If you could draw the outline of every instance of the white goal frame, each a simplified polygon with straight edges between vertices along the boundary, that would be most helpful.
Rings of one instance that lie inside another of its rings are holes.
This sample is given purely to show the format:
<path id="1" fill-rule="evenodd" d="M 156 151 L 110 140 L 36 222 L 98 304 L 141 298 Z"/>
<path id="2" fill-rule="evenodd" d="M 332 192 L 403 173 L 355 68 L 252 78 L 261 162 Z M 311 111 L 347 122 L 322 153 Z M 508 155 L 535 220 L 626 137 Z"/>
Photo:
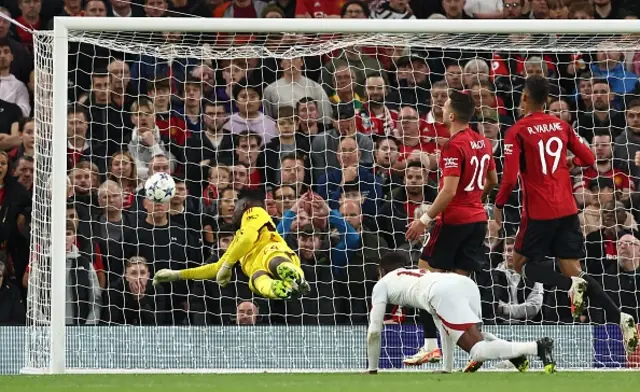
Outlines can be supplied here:
<path id="1" fill-rule="evenodd" d="M 55 17 L 54 22 L 53 37 L 53 66 L 54 72 L 52 102 L 53 106 L 52 119 L 53 126 L 51 192 L 51 230 L 51 324 L 43 328 L 50 328 L 48 369 L 24 369 L 25 372 L 36 373 L 61 374 L 70 370 L 75 373 L 76 369 L 67 369 L 65 346 L 66 331 L 65 318 L 65 206 L 67 161 L 66 156 L 66 135 L 61 131 L 67 128 L 67 82 L 69 66 L 68 55 L 69 31 L 101 31 L 106 32 L 129 31 L 149 32 L 158 31 L 229 33 L 241 32 L 270 33 L 315 33 L 326 34 L 345 33 L 356 34 L 360 33 L 481 34 L 627 34 L 640 33 L 640 20 L 564 20 L 560 22 L 552 20 L 394 20 L 382 21 L 376 20 L 306 19 L 243 19 L 211 18 L 137 18 Z M 160 372 L 170 372 L 165 369 Z"/>

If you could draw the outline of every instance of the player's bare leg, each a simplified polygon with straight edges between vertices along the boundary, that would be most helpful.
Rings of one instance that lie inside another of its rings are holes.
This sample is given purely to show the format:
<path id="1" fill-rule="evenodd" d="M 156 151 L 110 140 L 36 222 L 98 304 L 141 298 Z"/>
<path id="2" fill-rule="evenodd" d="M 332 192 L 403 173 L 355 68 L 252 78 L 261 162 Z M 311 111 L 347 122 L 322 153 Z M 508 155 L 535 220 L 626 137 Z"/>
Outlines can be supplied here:
<path id="1" fill-rule="evenodd" d="M 251 278 L 250 286 L 252 286 L 255 292 L 268 299 L 290 299 L 293 292 L 292 287 L 285 280 L 273 279 L 267 271 L 256 271 Z"/>
<path id="2" fill-rule="evenodd" d="M 414 355 L 406 357 L 403 361 L 404 365 L 409 366 L 419 366 L 426 363 L 440 363 L 442 356 L 442 350 L 438 347 L 437 336 L 437 328 L 432 316 L 425 310 L 420 309 L 419 314 L 420 320 L 423 326 L 424 336 L 424 344 Z M 440 272 L 429 265 L 427 261 L 420 259 L 418 263 L 419 268 L 428 270 L 434 272 Z"/>
<path id="3" fill-rule="evenodd" d="M 459 347 L 467 352 L 471 355 L 472 360 L 481 363 L 488 360 L 505 359 L 519 359 L 523 356 L 530 355 L 537 355 L 543 363 L 546 373 L 554 373 L 556 364 L 553 358 L 553 340 L 549 338 L 544 338 L 536 342 L 509 342 L 498 338 L 493 335 L 487 334 L 488 340 L 476 325 L 471 325 L 460 337 L 457 343 Z"/>
<path id="4" fill-rule="evenodd" d="M 304 276 L 304 273 L 300 267 L 291 262 L 289 258 L 282 256 L 275 256 L 268 262 L 269 269 L 273 275 L 278 277 L 292 288 L 292 294 L 299 295 L 305 295 L 310 291 L 310 287 Z"/>

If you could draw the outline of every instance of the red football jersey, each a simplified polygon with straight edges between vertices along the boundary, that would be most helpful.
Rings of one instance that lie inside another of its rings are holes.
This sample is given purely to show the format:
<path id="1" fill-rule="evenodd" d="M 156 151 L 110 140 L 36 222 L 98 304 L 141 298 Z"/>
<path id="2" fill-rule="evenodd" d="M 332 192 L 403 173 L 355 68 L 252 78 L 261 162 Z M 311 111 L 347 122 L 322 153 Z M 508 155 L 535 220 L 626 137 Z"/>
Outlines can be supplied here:
<path id="1" fill-rule="evenodd" d="M 496 201 L 496 206 L 503 207 L 517 182 L 519 173 L 522 190 L 522 215 L 537 220 L 550 220 L 576 214 L 578 210 L 573 194 L 571 177 L 566 164 L 567 149 L 576 154 L 573 162 L 579 166 L 592 166 L 595 161 L 594 153 L 585 145 L 572 127 L 567 123 L 553 116 L 540 112 L 534 112 L 522 118 L 507 131 L 504 147 L 505 158 L 502 181 Z"/>
<path id="2" fill-rule="evenodd" d="M 297 17 L 303 17 L 307 15 L 312 18 L 323 18 L 340 15 L 341 8 L 344 2 L 343 0 L 296 0 L 296 9 L 295 13 Z"/>
<path id="3" fill-rule="evenodd" d="M 481 199 L 488 172 L 496 169 L 493 157 L 491 145 L 488 139 L 468 128 L 450 137 L 449 141 L 442 148 L 440 159 L 440 167 L 443 172 L 439 183 L 442 190 L 444 177 L 459 177 L 459 181 L 456 194 L 439 218 L 446 224 L 454 225 L 487 221 L 487 215 Z"/>
<path id="4" fill-rule="evenodd" d="M 588 167 L 583 170 L 582 182 L 574 185 L 574 190 L 581 186 L 588 189 L 591 181 L 600 178 L 612 179 L 614 183 L 615 189 L 621 191 L 626 189 L 630 190 L 634 190 L 634 184 L 626 173 L 618 169 L 613 168 L 606 172 L 599 173 L 597 170 L 592 167 Z"/>

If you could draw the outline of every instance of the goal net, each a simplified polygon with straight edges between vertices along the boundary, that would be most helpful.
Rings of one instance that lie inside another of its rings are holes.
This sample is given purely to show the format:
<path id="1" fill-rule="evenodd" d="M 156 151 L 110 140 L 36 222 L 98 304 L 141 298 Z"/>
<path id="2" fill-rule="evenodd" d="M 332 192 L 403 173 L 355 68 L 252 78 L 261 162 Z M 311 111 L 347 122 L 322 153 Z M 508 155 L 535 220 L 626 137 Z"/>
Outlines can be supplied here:
<path id="1" fill-rule="evenodd" d="M 598 155 L 597 167 L 573 170 L 575 195 L 580 207 L 587 255 L 582 265 L 626 311 L 638 317 L 639 254 L 629 254 L 637 225 L 635 152 L 640 150 L 640 101 L 636 101 L 639 42 L 635 34 L 615 34 L 611 26 L 590 21 L 571 23 L 564 34 L 545 20 L 524 27 L 504 21 L 454 23 L 434 21 L 392 23 L 328 21 L 315 32 L 303 21 L 211 21 L 178 18 L 120 22 L 88 18 L 58 19 L 57 31 L 36 33 L 35 120 L 37 124 L 34 197 L 28 289 L 28 318 L 25 371 L 346 371 L 366 368 L 366 331 L 371 290 L 377 279 L 377 262 L 385 252 L 397 250 L 406 256 L 408 266 L 417 266 L 423 242 L 406 241 L 404 228 L 434 200 L 439 178 L 438 152 L 449 136 L 441 114 L 448 89 L 468 90 L 477 104 L 472 126 L 491 140 L 499 172 L 503 161 L 505 131 L 522 115 L 520 98 L 526 75 L 545 75 L 552 86 L 548 111 L 571 123 Z M 505 211 L 506 223 L 503 232 L 494 224 L 492 203 L 487 204 L 489 219 L 485 265 L 473 275 L 481 291 L 485 328 L 504 339 L 522 341 L 548 336 L 555 338 L 558 367 L 566 369 L 621 368 L 638 365 L 637 357 L 625 357 L 619 330 L 602 310 L 589 305 L 578 321 L 571 318 L 567 293 L 526 281 L 510 269 L 513 240 L 519 221 L 520 190 L 515 190 Z M 153 273 L 162 268 L 182 269 L 217 260 L 233 238 L 232 214 L 237 197 L 247 190 L 261 193 L 280 234 L 297 254 L 313 290 L 305 297 L 287 301 L 263 299 L 251 292 L 248 279 L 238 267 L 229 286 L 221 288 L 212 280 L 152 286 Z M 401 370 L 403 357 L 414 354 L 423 344 L 423 330 L 414 309 L 388 308 L 380 367 Z M 143 183 L 154 172 L 172 173 L 178 192 L 166 206 L 143 199 Z M 457 349 L 455 366 L 464 367 L 468 356 Z M 638 30 L 636 25 L 620 23 L 619 32 Z M 502 368 L 502 363 L 487 363 L 486 368 Z"/>

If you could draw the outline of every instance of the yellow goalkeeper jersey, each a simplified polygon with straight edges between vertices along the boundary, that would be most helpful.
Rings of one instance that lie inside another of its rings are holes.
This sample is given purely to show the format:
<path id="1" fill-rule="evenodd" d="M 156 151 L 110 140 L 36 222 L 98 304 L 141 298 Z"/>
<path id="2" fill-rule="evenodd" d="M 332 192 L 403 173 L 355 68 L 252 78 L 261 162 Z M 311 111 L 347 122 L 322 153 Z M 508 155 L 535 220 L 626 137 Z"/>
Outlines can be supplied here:
<path id="1" fill-rule="evenodd" d="M 248 245 L 247 241 L 243 241 L 241 237 L 244 235 L 252 235 L 256 232 L 258 233 L 257 238 L 245 254 L 239 260 L 243 272 L 249 277 L 259 270 L 268 270 L 268 263 L 275 253 L 283 253 L 287 256 L 296 264 L 300 264 L 294 251 L 288 246 L 283 238 L 277 233 L 275 224 L 265 209 L 259 207 L 255 207 L 246 211 L 243 215 L 240 229 L 236 233 L 236 237 L 239 243 L 244 243 Z M 223 262 L 233 263 L 234 250 L 232 250 L 233 242 L 229 248 L 222 257 Z"/>
<path id="2" fill-rule="evenodd" d="M 277 232 L 275 223 L 264 209 L 259 207 L 249 208 L 243 215 L 240 228 L 236 233 L 232 242 L 227 250 L 218 262 L 195 268 L 179 271 L 182 279 L 206 279 L 215 278 L 218 271 L 224 263 L 232 265 L 239 261 L 243 272 L 250 279 L 256 271 L 269 271 L 268 263 L 276 253 L 288 258 L 293 263 L 299 266 L 300 262 L 298 257 Z"/>

